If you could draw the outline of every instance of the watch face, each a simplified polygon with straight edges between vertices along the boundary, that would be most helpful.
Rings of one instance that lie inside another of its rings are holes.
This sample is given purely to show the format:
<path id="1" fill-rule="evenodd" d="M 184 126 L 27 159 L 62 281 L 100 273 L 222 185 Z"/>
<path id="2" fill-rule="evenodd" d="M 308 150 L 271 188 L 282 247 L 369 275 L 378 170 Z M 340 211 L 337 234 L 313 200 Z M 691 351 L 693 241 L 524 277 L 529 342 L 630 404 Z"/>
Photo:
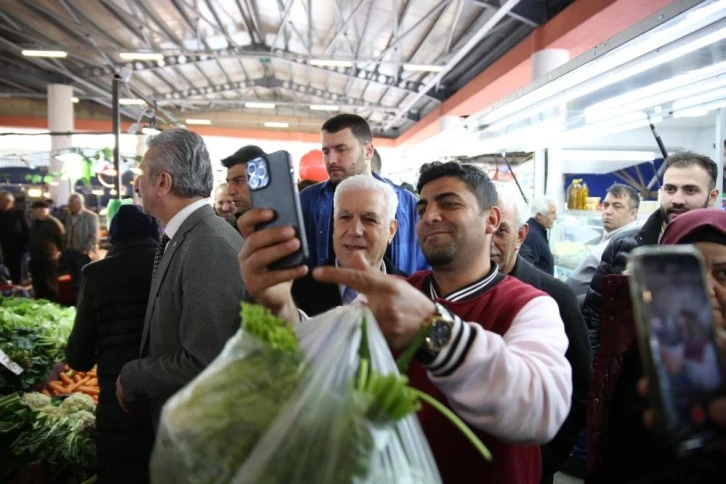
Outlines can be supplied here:
<path id="1" fill-rule="evenodd" d="M 449 322 L 442 320 L 437 320 L 431 327 L 429 334 L 430 340 L 433 346 L 439 349 L 448 343 L 449 339 L 451 335 L 451 325 Z"/>

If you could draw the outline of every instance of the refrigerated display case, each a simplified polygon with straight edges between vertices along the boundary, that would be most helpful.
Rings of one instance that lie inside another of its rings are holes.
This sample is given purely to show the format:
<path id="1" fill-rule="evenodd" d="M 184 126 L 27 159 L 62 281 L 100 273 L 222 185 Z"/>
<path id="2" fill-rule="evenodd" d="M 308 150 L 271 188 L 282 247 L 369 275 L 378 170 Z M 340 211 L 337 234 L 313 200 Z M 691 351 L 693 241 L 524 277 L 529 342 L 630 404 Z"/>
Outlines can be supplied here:
<path id="1" fill-rule="evenodd" d="M 555 277 L 565 281 L 583 261 L 593 246 L 601 240 L 604 230 L 601 218 L 602 211 L 565 210 L 558 213 L 558 217 L 550 231 L 549 243 L 555 264 Z M 641 226 L 659 205 L 657 201 L 643 201 L 640 206 L 637 220 Z"/>

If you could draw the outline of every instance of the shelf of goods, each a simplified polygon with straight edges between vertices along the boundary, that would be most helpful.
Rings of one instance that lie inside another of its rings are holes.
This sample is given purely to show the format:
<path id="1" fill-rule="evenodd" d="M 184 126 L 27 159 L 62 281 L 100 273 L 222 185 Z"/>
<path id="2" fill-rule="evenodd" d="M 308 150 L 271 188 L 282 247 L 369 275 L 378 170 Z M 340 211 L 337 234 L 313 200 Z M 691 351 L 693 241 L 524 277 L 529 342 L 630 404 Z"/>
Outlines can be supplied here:
<path id="1" fill-rule="evenodd" d="M 99 391 L 95 369 L 85 373 L 75 372 L 62 362 L 68 337 L 72 329 L 75 317 L 75 308 L 66 308 L 47 301 L 22 298 L 2 298 L 0 302 L 0 482 L 16 483 L 35 482 L 83 482 L 93 477 L 96 457 L 93 438 L 96 405 Z"/>

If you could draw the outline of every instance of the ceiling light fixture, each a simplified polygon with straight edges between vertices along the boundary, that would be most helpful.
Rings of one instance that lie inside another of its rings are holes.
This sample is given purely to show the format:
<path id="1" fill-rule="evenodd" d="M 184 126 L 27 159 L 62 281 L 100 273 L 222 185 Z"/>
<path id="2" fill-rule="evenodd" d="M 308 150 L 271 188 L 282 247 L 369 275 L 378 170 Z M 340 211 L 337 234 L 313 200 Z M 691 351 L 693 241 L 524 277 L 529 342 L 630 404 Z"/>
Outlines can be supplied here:
<path id="1" fill-rule="evenodd" d="M 152 136 L 161 133 L 161 130 L 151 126 L 147 126 L 143 128 L 142 127 L 142 132 L 144 135 L 148 135 Z"/>
<path id="2" fill-rule="evenodd" d="M 164 59 L 164 55 L 159 53 L 128 52 L 123 52 L 119 54 L 120 58 L 124 60 L 135 61 L 135 60 L 142 61 L 146 60 L 153 61 L 159 61 Z"/>
<path id="3" fill-rule="evenodd" d="M 45 50 L 22 50 L 21 52 L 23 56 L 30 57 L 58 58 L 63 58 L 67 57 L 67 52 L 63 51 Z"/>
<path id="4" fill-rule="evenodd" d="M 434 72 L 436 73 L 444 71 L 444 66 L 438 65 L 411 64 L 404 64 L 402 69 L 406 71 L 425 72 Z"/>
<path id="5" fill-rule="evenodd" d="M 71 100 L 73 104 L 74 102 L 74 104 L 79 102 L 79 98 L 77 97 L 72 97 L 72 99 Z"/>
<path id="6" fill-rule="evenodd" d="M 133 105 L 146 105 L 146 103 L 144 100 L 136 98 L 123 98 L 119 99 L 119 104 L 122 105 L 128 106 Z"/>
<path id="7" fill-rule="evenodd" d="M 211 120 L 205 119 L 186 119 L 184 124 L 191 125 L 210 125 L 212 124 Z"/>
<path id="8" fill-rule="evenodd" d="M 273 103 L 257 102 L 247 102 L 246 104 L 245 102 L 245 107 L 253 109 L 273 109 L 277 106 Z"/>
<path id="9" fill-rule="evenodd" d="M 338 111 L 340 110 L 340 106 L 336 105 L 325 105 L 313 104 L 309 106 L 310 109 L 316 111 Z"/>
<path id="10" fill-rule="evenodd" d="M 289 127 L 289 123 L 285 122 L 279 122 L 269 121 L 264 123 L 264 126 L 270 128 L 287 128 Z"/>
<path id="11" fill-rule="evenodd" d="M 328 59 L 311 59 L 308 64 L 319 67 L 352 67 L 354 62 L 348 61 Z"/>

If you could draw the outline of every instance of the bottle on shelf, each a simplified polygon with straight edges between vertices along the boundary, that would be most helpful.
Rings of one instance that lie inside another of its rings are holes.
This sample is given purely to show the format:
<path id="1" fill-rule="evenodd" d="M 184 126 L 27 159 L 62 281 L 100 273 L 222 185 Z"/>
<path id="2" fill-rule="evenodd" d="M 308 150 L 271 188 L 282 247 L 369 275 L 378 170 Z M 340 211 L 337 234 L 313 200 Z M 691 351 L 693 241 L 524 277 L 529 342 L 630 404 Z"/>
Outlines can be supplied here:
<path id="1" fill-rule="evenodd" d="M 587 208 L 587 200 L 589 196 L 589 190 L 587 185 L 583 180 L 581 188 L 581 199 L 580 197 L 581 210 L 586 210 Z"/>
<path id="2" fill-rule="evenodd" d="M 579 208 L 580 179 L 573 179 L 567 191 L 567 208 L 571 210 L 578 210 Z"/>

